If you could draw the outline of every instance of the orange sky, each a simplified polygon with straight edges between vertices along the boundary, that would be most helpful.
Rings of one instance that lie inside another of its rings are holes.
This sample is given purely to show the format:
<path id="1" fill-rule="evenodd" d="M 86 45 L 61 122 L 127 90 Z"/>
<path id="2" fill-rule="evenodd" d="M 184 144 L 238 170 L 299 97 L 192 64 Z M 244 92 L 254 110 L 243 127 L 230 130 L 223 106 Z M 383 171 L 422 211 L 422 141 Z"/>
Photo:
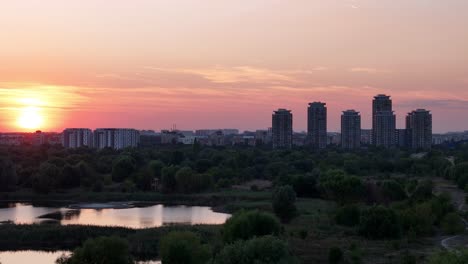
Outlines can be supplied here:
<path id="1" fill-rule="evenodd" d="M 329 131 L 339 131 L 339 112 L 352 107 L 363 114 L 363 127 L 369 127 L 372 95 L 382 92 L 393 96 L 399 127 L 403 126 L 404 114 L 410 110 L 423 107 L 432 110 L 434 118 L 434 131 L 439 132 L 467 129 L 468 97 L 468 1 L 464 0 L 259 0 L 239 1 L 217 0 L 90 0 L 74 1 L 52 0 L 25 0 L 21 1 L 1 1 L 0 9 L 0 131 L 24 130 L 18 124 L 26 109 L 33 107 L 44 119 L 39 128 L 46 130 L 60 130 L 66 127 L 133 127 L 143 129 L 166 129 L 175 124 L 181 129 L 230 127 L 244 129 L 266 128 L 271 125 L 271 112 L 278 107 L 293 109 L 295 130 L 305 130 L 307 102 L 326 101 L 329 108 Z"/>

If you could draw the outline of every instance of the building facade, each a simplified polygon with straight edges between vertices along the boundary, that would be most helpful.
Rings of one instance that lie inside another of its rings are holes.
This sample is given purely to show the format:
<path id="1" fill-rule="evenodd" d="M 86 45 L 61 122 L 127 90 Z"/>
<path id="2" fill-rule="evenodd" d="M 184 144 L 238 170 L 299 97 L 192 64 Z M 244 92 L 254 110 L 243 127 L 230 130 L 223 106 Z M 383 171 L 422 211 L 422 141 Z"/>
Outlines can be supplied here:
<path id="1" fill-rule="evenodd" d="M 273 148 L 292 148 L 293 132 L 293 116 L 290 110 L 283 109 L 279 109 L 273 113 L 272 118 L 272 138 Z"/>
<path id="2" fill-rule="evenodd" d="M 429 110 L 422 109 L 418 109 L 409 113 L 406 118 L 406 127 L 408 138 L 407 142 L 408 146 L 414 149 L 430 149 L 432 145 L 432 115 Z"/>
<path id="3" fill-rule="evenodd" d="M 344 111 L 341 117 L 341 145 L 343 149 L 356 149 L 360 148 L 361 144 L 361 118 L 360 113 L 354 110 L 348 110 Z"/>
<path id="4" fill-rule="evenodd" d="M 129 147 L 137 147 L 139 143 L 139 139 L 140 135 L 138 130 L 132 129 L 108 128 L 103 128 L 94 130 L 94 147 L 101 149 L 109 147 L 115 149 L 121 149 Z"/>
<path id="5" fill-rule="evenodd" d="M 392 108 L 392 101 L 390 96 L 385 95 L 381 94 L 374 97 L 373 103 L 372 116 L 372 143 L 377 146 L 388 147 L 395 146 L 395 140 L 396 118 Z"/>
<path id="6" fill-rule="evenodd" d="M 93 147 L 93 134 L 91 130 L 92 129 L 82 128 L 68 128 L 63 131 L 62 136 L 62 145 L 66 148 L 72 148 L 89 147 Z"/>
<path id="7" fill-rule="evenodd" d="M 309 104 L 308 111 L 308 126 L 307 135 L 309 143 L 314 149 L 322 149 L 326 148 L 327 144 L 327 111 L 326 104 L 321 102 L 314 102 Z"/>

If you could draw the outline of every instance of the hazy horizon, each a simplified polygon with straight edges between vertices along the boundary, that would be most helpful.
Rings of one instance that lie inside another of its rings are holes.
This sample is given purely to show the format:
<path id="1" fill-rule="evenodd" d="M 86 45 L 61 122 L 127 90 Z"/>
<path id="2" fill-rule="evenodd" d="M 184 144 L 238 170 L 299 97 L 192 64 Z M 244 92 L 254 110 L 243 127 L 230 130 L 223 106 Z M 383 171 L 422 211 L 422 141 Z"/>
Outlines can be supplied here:
<path id="1" fill-rule="evenodd" d="M 327 102 L 328 111 L 328 131 L 339 131 L 341 111 L 353 108 L 362 113 L 362 128 L 370 128 L 373 95 L 384 93 L 392 96 L 398 127 L 403 129 L 406 113 L 417 108 L 426 108 L 433 113 L 434 133 L 467 130 L 466 114 L 468 110 L 468 34 L 468 1 L 458 0 L 439 1 L 435 0 L 299 0 L 292 2 L 273 0 L 230 1 L 162 0 L 109 1 L 103 0 L 66 1 L 56 0 L 27 0 L 0 2 L 0 24 L 3 35 L 0 52 L 0 131 L 59 131 L 67 127 L 126 127 L 157 130 L 171 128 L 174 123 L 180 130 L 210 128 L 234 128 L 249 130 L 271 127 L 271 113 L 278 108 L 292 109 L 294 117 L 294 131 L 306 130 L 307 103 L 315 101 Z"/>

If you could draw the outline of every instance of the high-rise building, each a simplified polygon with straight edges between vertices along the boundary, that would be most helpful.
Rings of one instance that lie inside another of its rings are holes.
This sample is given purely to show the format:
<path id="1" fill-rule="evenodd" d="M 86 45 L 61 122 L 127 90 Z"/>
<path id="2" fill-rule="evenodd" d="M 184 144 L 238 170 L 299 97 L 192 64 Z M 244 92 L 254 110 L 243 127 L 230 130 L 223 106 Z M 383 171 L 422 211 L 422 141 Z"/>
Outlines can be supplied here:
<path id="1" fill-rule="evenodd" d="M 290 110 L 283 109 L 279 109 L 273 113 L 272 118 L 272 138 L 273 148 L 292 148 L 293 132 L 293 116 Z"/>
<path id="2" fill-rule="evenodd" d="M 65 148 L 73 148 L 88 147 L 92 147 L 93 145 L 93 134 L 91 130 L 92 129 L 82 128 L 68 128 L 63 131 L 62 136 L 62 143 Z"/>
<path id="3" fill-rule="evenodd" d="M 105 128 L 100 129 L 96 129 L 94 132 L 94 146 L 100 149 L 108 147 L 115 149 L 121 149 L 129 147 L 137 147 L 139 143 L 139 131 L 134 129 Z"/>
<path id="4" fill-rule="evenodd" d="M 395 114 L 391 111 L 379 111 L 374 117 L 374 124 L 375 126 L 373 130 L 373 145 L 380 146 L 388 148 L 394 146 L 395 146 L 396 126 L 396 119 Z"/>
<path id="5" fill-rule="evenodd" d="M 406 118 L 406 126 L 408 138 L 407 142 L 409 146 L 413 149 L 430 149 L 432 145 L 432 116 L 429 110 L 422 109 L 418 109 L 409 113 Z"/>
<path id="6" fill-rule="evenodd" d="M 327 144 L 327 111 L 326 104 L 321 102 L 314 102 L 309 104 L 308 111 L 308 129 L 307 134 L 308 140 L 311 146 L 315 149 L 322 149 L 326 148 Z"/>
<path id="7" fill-rule="evenodd" d="M 358 111 L 352 110 L 344 111 L 341 117 L 341 144 L 342 148 L 347 149 L 356 149 L 360 148 L 361 142 L 361 117 Z"/>
<path id="8" fill-rule="evenodd" d="M 390 147 L 395 145 L 395 140 L 396 118 L 392 109 L 392 101 L 389 96 L 381 94 L 374 97 L 373 103 L 372 120 L 372 143 L 377 146 Z"/>

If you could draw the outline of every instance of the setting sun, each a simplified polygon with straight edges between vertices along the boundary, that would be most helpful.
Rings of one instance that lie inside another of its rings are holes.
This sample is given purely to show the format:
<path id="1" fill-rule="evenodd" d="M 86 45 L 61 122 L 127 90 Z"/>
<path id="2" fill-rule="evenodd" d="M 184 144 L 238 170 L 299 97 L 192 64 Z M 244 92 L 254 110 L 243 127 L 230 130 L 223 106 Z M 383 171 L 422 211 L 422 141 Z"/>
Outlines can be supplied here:
<path id="1" fill-rule="evenodd" d="M 36 129 L 40 128 L 43 124 L 44 120 L 43 116 L 41 114 L 41 109 L 37 107 L 29 106 L 30 107 L 25 107 L 20 110 L 20 112 L 19 116 L 17 120 L 17 123 L 20 128 L 29 129 Z"/>

